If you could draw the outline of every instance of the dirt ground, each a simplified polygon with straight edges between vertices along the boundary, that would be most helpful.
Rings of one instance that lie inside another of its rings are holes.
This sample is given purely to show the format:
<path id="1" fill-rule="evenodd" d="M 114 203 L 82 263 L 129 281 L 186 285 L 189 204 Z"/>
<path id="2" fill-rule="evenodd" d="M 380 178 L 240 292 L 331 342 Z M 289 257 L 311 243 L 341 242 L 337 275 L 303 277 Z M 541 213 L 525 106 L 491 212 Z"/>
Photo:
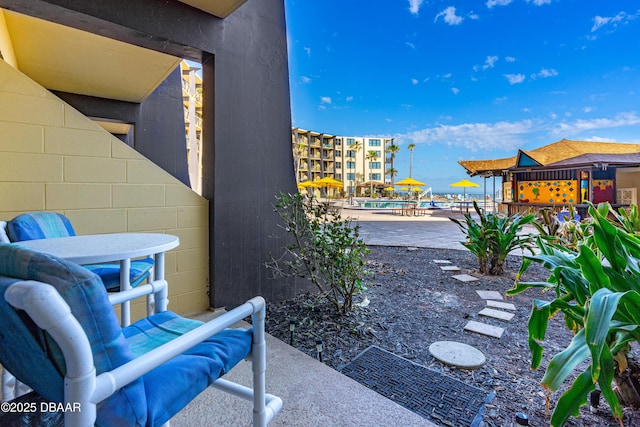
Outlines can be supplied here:
<path id="1" fill-rule="evenodd" d="M 267 329 L 270 334 L 317 358 L 316 337 L 323 338 L 322 362 L 338 370 L 368 347 L 374 345 L 496 395 L 492 402 L 485 407 L 483 426 L 512 426 L 517 412 L 527 413 L 530 426 L 549 426 L 550 415 L 545 413 L 545 394 L 539 383 L 550 358 L 567 346 L 572 337 L 560 316 L 551 320 L 546 337 L 544 359 L 540 369 L 530 370 L 530 354 L 527 342 L 527 325 L 532 299 L 552 298 L 533 290 L 505 300 L 516 305 L 515 318 L 507 322 L 478 315 L 487 303 L 477 295 L 476 290 L 493 290 L 502 293 L 511 287 L 520 264 L 520 257 L 509 257 L 504 275 L 499 277 L 479 275 L 476 257 L 466 250 L 383 247 L 371 247 L 367 265 L 373 275 L 369 278 L 366 291 L 356 298 L 358 302 L 368 299 L 369 304 L 346 316 L 337 315 L 331 307 L 309 295 L 268 307 Z M 434 341 L 460 341 L 483 351 L 487 360 L 484 366 L 476 370 L 461 370 L 444 365 L 429 354 L 428 348 Z M 579 418 L 571 418 L 566 425 L 579 426 L 619 426 L 602 398 L 597 414 L 592 414 L 587 406 L 583 407 Z M 505 328 L 505 332 L 499 339 L 463 331 L 464 327 L 470 319 Z M 465 284 L 452 278 L 452 273 L 442 271 L 434 259 L 449 260 L 463 272 L 478 277 L 479 281 Z M 547 270 L 533 264 L 523 277 L 524 281 L 547 281 Z M 640 410 L 625 410 L 625 426 L 640 426 Z M 557 392 L 551 396 L 551 411 L 561 393 Z M 295 318 L 295 332 L 290 334 L 290 318 Z M 635 347 L 632 354 L 639 354 Z"/>

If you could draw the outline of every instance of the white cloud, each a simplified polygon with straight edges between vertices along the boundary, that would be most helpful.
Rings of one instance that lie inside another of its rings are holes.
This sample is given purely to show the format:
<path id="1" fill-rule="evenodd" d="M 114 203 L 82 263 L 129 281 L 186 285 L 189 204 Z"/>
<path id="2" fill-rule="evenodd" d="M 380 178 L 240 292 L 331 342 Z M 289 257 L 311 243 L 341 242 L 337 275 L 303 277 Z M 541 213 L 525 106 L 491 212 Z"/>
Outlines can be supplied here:
<path id="1" fill-rule="evenodd" d="M 312 81 L 311 78 L 305 76 L 301 76 L 300 78 L 303 83 L 307 84 L 311 82 Z"/>
<path id="2" fill-rule="evenodd" d="M 321 103 L 324 104 L 331 104 L 332 102 L 332 101 L 331 97 L 328 97 L 324 96 L 326 97 L 321 97 Z"/>
<path id="3" fill-rule="evenodd" d="M 410 13 L 417 15 L 419 12 L 420 7 L 423 2 L 423 0 L 409 0 L 409 7 Z"/>
<path id="4" fill-rule="evenodd" d="M 493 8 L 495 6 L 505 6 L 511 3 L 513 1 L 511 0 L 489 0 L 486 2 L 486 6 L 489 8 Z"/>
<path id="5" fill-rule="evenodd" d="M 412 77 L 411 82 L 414 85 L 416 85 L 420 82 L 417 79 L 413 78 Z"/>
<path id="6" fill-rule="evenodd" d="M 436 22 L 439 17 L 443 16 L 446 23 L 450 25 L 458 25 L 465 19 L 460 16 L 456 15 L 456 7 L 450 6 L 445 9 L 436 15 L 434 22 Z"/>
<path id="7" fill-rule="evenodd" d="M 586 106 L 585 108 L 584 106 L 583 112 L 585 113 L 589 113 L 593 111 L 594 109 L 594 108 L 590 106 Z"/>
<path id="8" fill-rule="evenodd" d="M 550 69 L 542 68 L 540 72 L 536 74 L 532 74 L 531 77 L 532 79 L 541 78 L 545 78 L 554 77 L 558 75 L 558 71 L 554 69 Z"/>
<path id="9" fill-rule="evenodd" d="M 452 88 L 451 89 L 452 93 L 455 95 L 459 94 L 460 90 L 458 88 L 454 87 Z"/>
<path id="10" fill-rule="evenodd" d="M 537 6 L 540 6 L 546 4 L 550 4 L 551 2 L 551 0 L 527 0 L 528 3 L 532 3 Z"/>
<path id="11" fill-rule="evenodd" d="M 304 49 L 308 57 L 312 56 L 311 55 L 311 48 L 309 47 L 304 47 Z"/>
<path id="12" fill-rule="evenodd" d="M 485 70 L 489 68 L 493 68 L 496 62 L 498 61 L 499 57 L 497 56 L 487 56 L 487 57 L 483 66 L 482 65 L 483 70 Z"/>
<path id="13" fill-rule="evenodd" d="M 506 56 L 508 57 L 505 57 L 505 61 L 511 63 L 516 61 L 516 58 L 510 56 Z"/>
<path id="14" fill-rule="evenodd" d="M 416 48 L 415 44 L 410 42 L 406 42 L 406 45 L 413 49 L 417 49 Z"/>
<path id="15" fill-rule="evenodd" d="M 534 124 L 530 119 L 516 122 L 478 123 L 468 123 L 457 125 L 443 125 L 411 132 L 397 137 L 401 143 L 408 143 L 445 144 L 451 146 L 463 147 L 471 151 L 498 149 L 517 149 L 527 142 L 525 135 L 532 131 Z"/>
<path id="16" fill-rule="evenodd" d="M 503 74 L 503 75 L 508 81 L 510 85 L 518 84 L 523 82 L 526 78 L 524 74 Z"/>
<path id="17" fill-rule="evenodd" d="M 607 17 L 597 16 L 593 18 L 594 23 L 591 29 L 591 32 L 594 32 L 605 26 L 611 25 L 615 27 L 620 23 L 625 23 L 637 17 L 637 14 L 631 15 L 623 11 L 621 11 L 616 15 L 612 17 Z"/>
<path id="18" fill-rule="evenodd" d="M 349 102 L 353 100 L 353 96 L 347 96 L 346 99 L 347 102 Z"/>
<path id="19" fill-rule="evenodd" d="M 599 118 L 587 120 L 581 119 L 570 122 L 562 122 L 553 127 L 551 133 L 555 135 L 569 136 L 577 134 L 581 132 L 594 130 L 595 129 L 601 129 L 640 125 L 640 116 L 633 112 L 623 112 L 625 113 L 620 113 L 613 118 Z"/>

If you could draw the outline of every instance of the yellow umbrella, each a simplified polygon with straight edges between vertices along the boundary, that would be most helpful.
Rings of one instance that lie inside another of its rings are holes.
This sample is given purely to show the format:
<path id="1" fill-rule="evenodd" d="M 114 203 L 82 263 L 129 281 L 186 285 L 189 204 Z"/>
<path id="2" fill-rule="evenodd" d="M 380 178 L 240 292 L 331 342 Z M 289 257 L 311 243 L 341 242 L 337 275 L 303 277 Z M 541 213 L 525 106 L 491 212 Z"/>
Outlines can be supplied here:
<path id="1" fill-rule="evenodd" d="M 411 177 L 409 177 L 395 183 L 395 185 L 408 186 L 425 186 L 426 184 L 417 180 L 416 180 Z"/>
<path id="2" fill-rule="evenodd" d="M 313 183 L 317 184 L 320 187 L 342 187 L 343 183 L 342 182 L 330 177 L 325 177 L 323 178 L 318 180 Z"/>
<path id="3" fill-rule="evenodd" d="M 304 181 L 297 184 L 298 188 L 304 188 L 313 187 L 315 188 L 320 187 L 317 184 L 311 181 Z"/>
<path id="4" fill-rule="evenodd" d="M 398 190 L 403 191 L 408 191 L 408 188 L 406 187 L 402 187 Z"/>
<path id="5" fill-rule="evenodd" d="M 463 187 L 463 193 L 464 193 L 463 197 L 463 201 L 466 200 L 466 188 L 469 187 L 480 187 L 480 185 L 471 181 L 467 179 L 462 180 L 452 184 L 449 184 L 453 187 Z"/>
<path id="6" fill-rule="evenodd" d="M 382 190 L 387 191 L 393 191 L 395 190 L 394 187 L 388 186 L 390 187 L 386 187 Z"/>
<path id="7" fill-rule="evenodd" d="M 415 187 L 411 189 L 413 190 L 411 191 L 418 192 L 422 191 L 423 190 L 419 187 Z"/>

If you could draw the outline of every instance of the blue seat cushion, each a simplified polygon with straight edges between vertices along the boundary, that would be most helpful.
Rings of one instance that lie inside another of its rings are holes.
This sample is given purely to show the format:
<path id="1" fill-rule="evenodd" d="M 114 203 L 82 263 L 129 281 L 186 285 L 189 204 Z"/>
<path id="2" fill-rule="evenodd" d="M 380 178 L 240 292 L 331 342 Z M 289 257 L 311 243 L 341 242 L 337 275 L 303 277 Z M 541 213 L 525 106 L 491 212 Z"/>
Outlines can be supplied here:
<path id="1" fill-rule="evenodd" d="M 160 426 L 178 412 L 200 393 L 250 354 L 252 342 L 252 330 L 236 329 L 226 329 L 159 367 L 151 371 L 143 377 L 147 399 L 147 426 Z M 183 318 L 170 311 L 165 311 L 141 320 L 123 329 L 124 334 L 133 352 L 137 357 L 201 325 L 201 322 Z"/>
<path id="2" fill-rule="evenodd" d="M 120 288 L 120 267 L 119 263 L 104 263 L 100 264 L 92 264 L 82 266 L 100 276 L 104 285 L 109 292 L 118 291 Z M 143 259 L 133 260 L 131 261 L 130 270 L 130 281 L 131 287 L 136 287 L 146 279 L 149 275 L 150 270 L 154 264 L 153 258 L 149 257 Z"/>

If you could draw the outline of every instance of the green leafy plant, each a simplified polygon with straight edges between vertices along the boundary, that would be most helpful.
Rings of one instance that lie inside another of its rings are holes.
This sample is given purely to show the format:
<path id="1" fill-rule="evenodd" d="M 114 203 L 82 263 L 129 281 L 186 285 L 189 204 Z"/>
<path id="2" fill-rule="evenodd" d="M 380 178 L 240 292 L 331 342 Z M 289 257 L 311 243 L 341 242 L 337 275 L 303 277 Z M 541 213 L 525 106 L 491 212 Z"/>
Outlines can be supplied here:
<path id="1" fill-rule="evenodd" d="M 273 257 L 265 264 L 272 272 L 275 277 L 297 277 L 308 278 L 318 289 L 323 297 L 330 301 L 341 314 L 353 310 L 353 298 L 364 289 L 364 281 L 368 273 L 364 256 L 368 252 L 368 248 L 360 238 L 359 226 L 353 226 L 350 218 L 343 219 L 339 211 L 325 204 L 317 203 L 313 198 L 307 199 L 297 194 L 281 194 L 273 207 L 282 220 L 281 227 L 292 236 L 293 242 L 285 247 L 282 255 L 278 258 Z"/>
<path id="2" fill-rule="evenodd" d="M 533 223 L 538 232 L 538 234 L 550 244 L 556 244 L 564 246 L 569 246 L 575 249 L 582 243 L 589 233 L 589 219 L 581 220 L 576 220 L 577 212 L 573 206 L 569 206 L 565 219 L 561 219 L 558 214 L 552 208 L 546 207 L 539 210 Z"/>
<path id="3" fill-rule="evenodd" d="M 472 252 L 477 257 L 479 264 L 479 269 L 482 274 L 498 275 L 502 274 L 507 255 L 513 250 L 518 248 L 531 250 L 531 244 L 532 240 L 530 236 L 521 234 L 522 226 L 534 222 L 535 214 L 505 216 L 500 214 L 482 212 L 474 200 L 473 205 L 479 218 L 479 222 L 474 219 L 470 213 L 465 213 L 464 221 L 454 218 L 449 218 L 459 226 L 467 238 L 462 244 Z"/>
<path id="4" fill-rule="evenodd" d="M 611 408 L 614 416 L 622 423 L 622 412 L 619 397 L 628 405 L 638 405 L 640 398 L 640 385 L 629 372 L 630 368 L 626 355 L 631 342 L 640 342 L 640 238 L 613 224 L 608 218 L 611 209 L 609 204 L 600 204 L 597 208 L 591 205 L 588 212 L 593 221 L 588 222 L 589 234 L 577 250 L 571 247 L 553 244 L 542 238 L 537 238 L 540 254 L 525 257 L 520 273 L 524 272 L 531 262 L 538 262 L 551 272 L 548 282 L 525 283 L 518 281 L 506 295 L 514 295 L 532 288 L 556 293 L 553 301 L 534 300 L 528 326 L 529 344 L 532 356 L 532 368 L 536 369 L 540 366 L 544 349 L 543 344 L 549 320 L 561 312 L 564 316 L 565 325 L 575 334 L 568 347 L 553 357 L 546 369 L 541 385 L 551 392 L 556 391 L 573 371 L 590 358 L 591 363 L 579 374 L 572 384 L 561 396 L 551 417 L 551 426 L 563 426 L 570 416 L 579 416 L 579 408 L 586 403 L 588 394 L 598 386 Z"/>
<path id="5" fill-rule="evenodd" d="M 638 212 L 638 207 L 635 205 L 631 205 L 628 209 L 622 208 L 619 209 L 618 212 L 612 211 L 613 216 L 619 221 L 620 225 L 623 229 L 629 233 L 636 234 L 640 233 L 640 220 Z"/>

